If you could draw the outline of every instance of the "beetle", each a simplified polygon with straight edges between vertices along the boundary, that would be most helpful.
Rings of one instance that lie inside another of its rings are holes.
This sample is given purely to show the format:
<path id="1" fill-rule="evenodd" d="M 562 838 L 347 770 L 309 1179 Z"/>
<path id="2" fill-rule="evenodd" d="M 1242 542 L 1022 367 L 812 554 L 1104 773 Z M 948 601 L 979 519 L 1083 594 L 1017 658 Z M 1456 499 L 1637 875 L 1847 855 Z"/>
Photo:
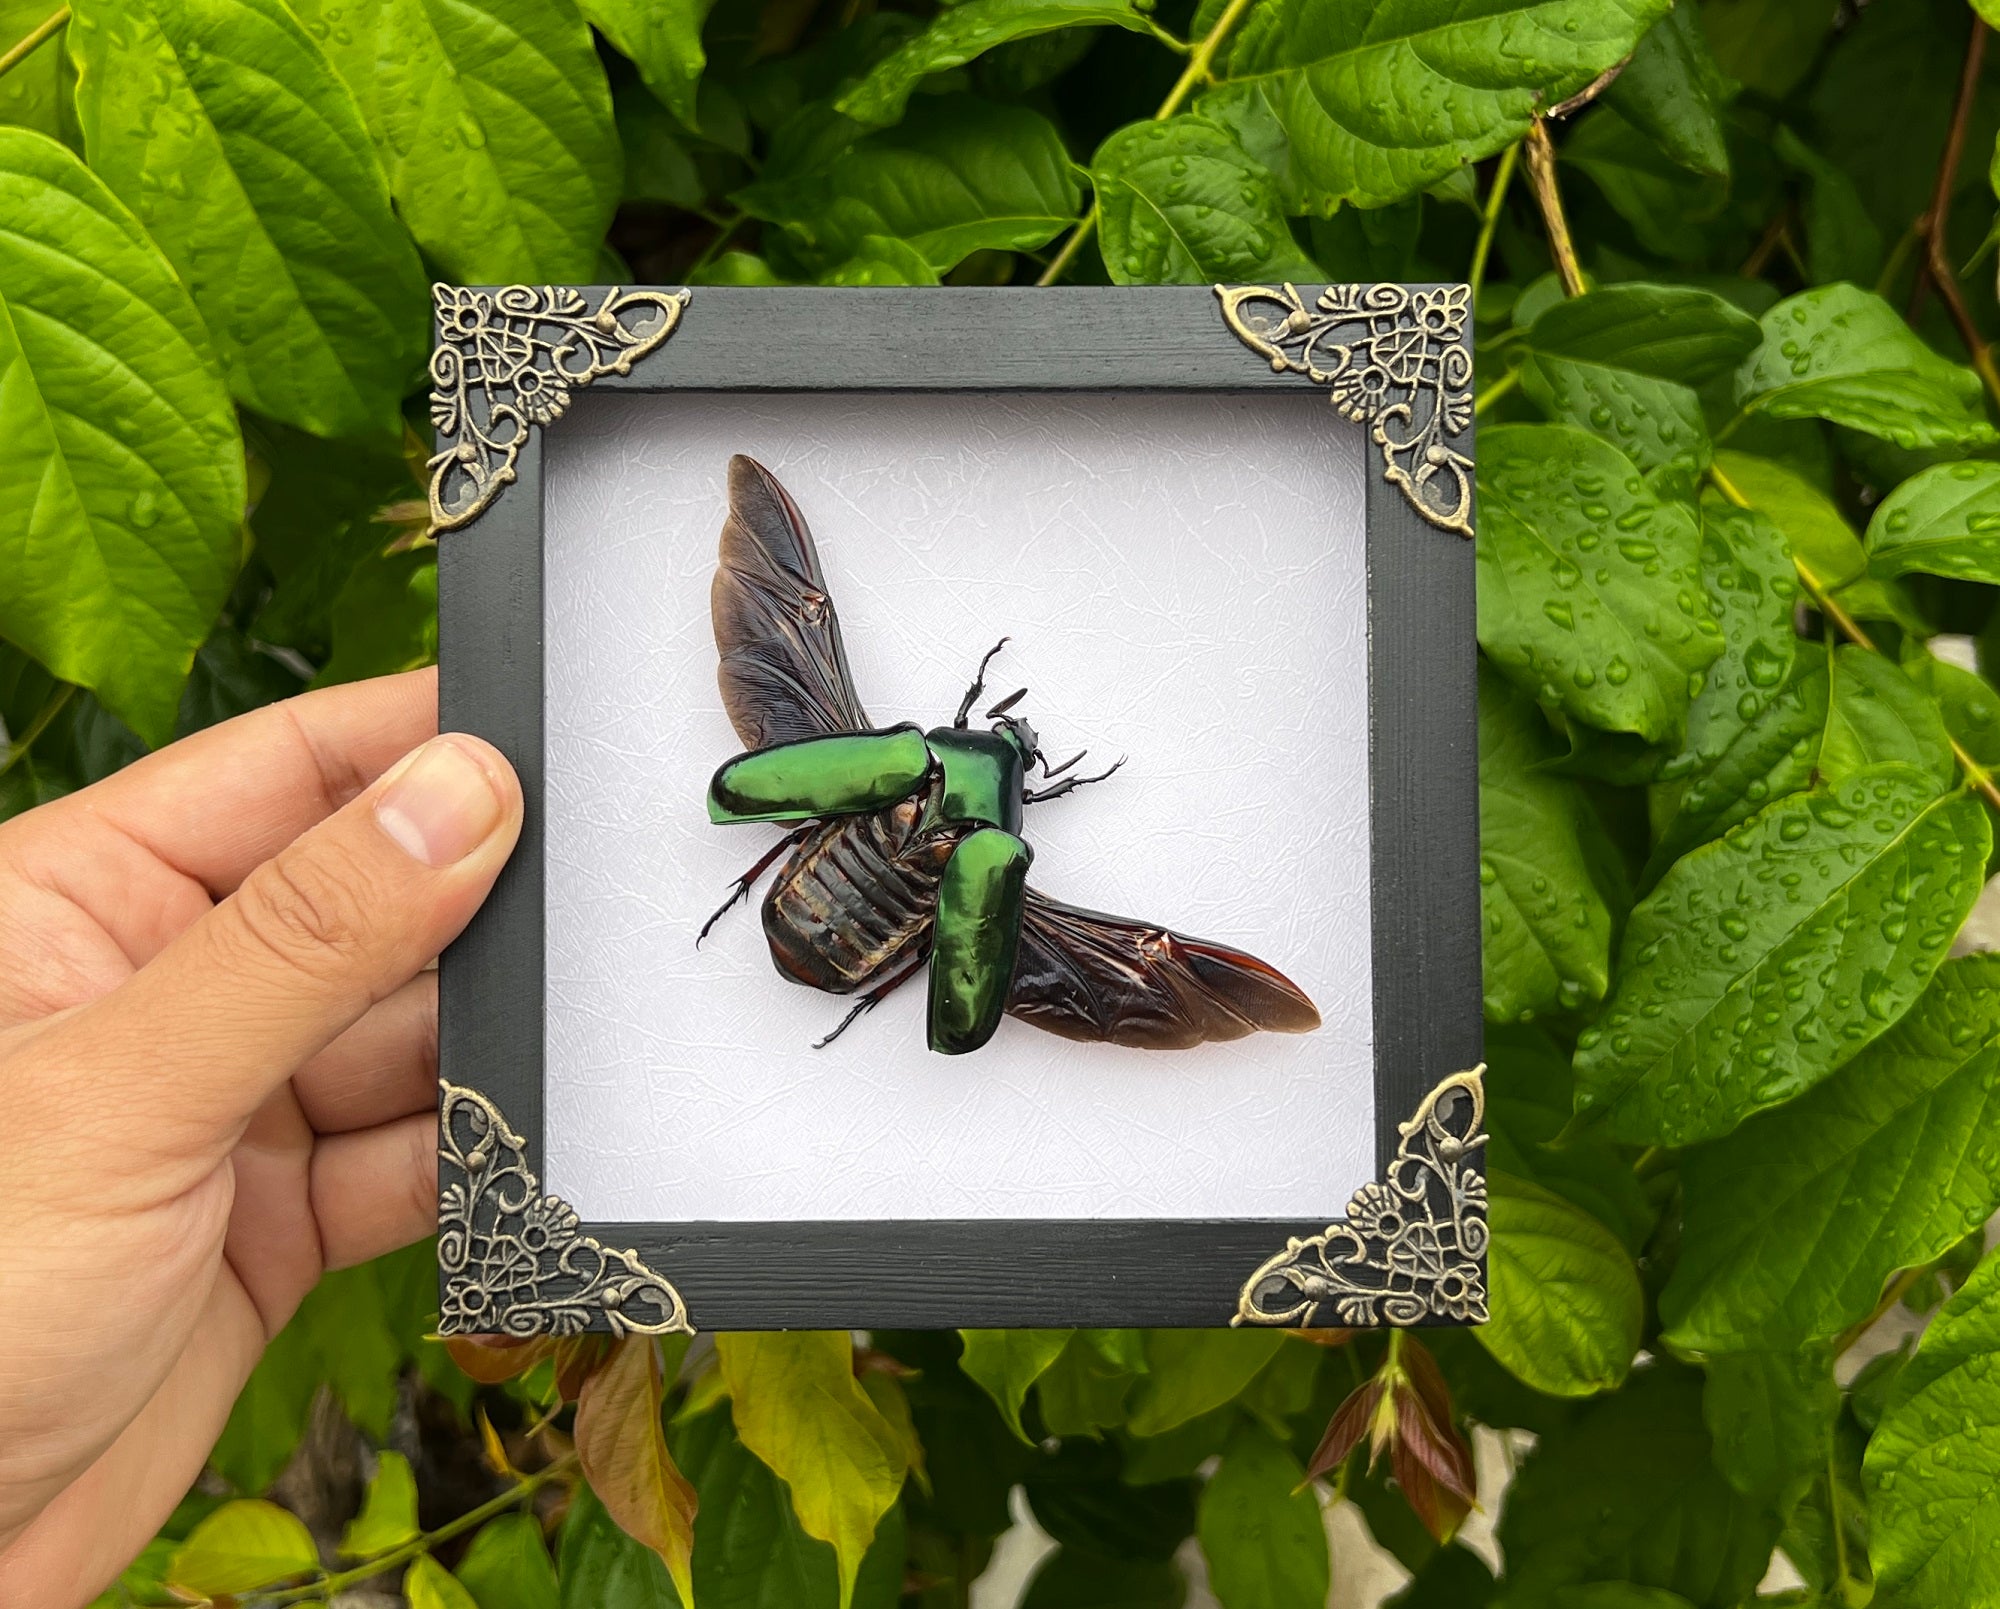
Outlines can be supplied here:
<path id="1" fill-rule="evenodd" d="M 1012 711 L 1026 689 L 987 709 L 988 730 L 969 724 L 989 667 L 1007 639 L 988 651 L 949 726 L 874 726 L 857 697 L 818 552 L 798 505 L 768 469 L 740 454 L 728 464 L 729 503 L 710 597 L 722 701 L 745 750 L 717 769 L 706 796 L 716 824 L 779 823 L 791 830 L 737 882 L 696 943 L 783 858 L 761 911 L 771 957 L 784 976 L 832 994 L 860 996 L 822 1046 L 929 963 L 928 1044 L 934 1052 L 957 1055 L 983 1047 L 1006 1014 L 1067 1038 L 1165 1050 L 1240 1037 L 1255 1031 L 1307 1032 L 1321 1022 L 1313 1002 L 1274 966 L 1244 952 L 1145 922 L 1079 909 L 1044 896 L 1026 882 L 1034 853 L 1022 834 L 1024 808 L 1106 779 L 1119 765 L 1093 776 L 1066 775 L 1084 756 L 1050 767 L 1031 725 Z M 1049 785 L 1028 785 L 1037 764 Z"/>

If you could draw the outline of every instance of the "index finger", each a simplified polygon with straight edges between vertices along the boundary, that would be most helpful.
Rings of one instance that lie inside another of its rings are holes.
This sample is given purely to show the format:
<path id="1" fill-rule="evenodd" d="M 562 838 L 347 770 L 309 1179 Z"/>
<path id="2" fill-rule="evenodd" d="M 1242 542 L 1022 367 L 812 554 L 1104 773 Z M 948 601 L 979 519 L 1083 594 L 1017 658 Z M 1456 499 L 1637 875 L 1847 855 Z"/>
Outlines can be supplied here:
<path id="1" fill-rule="evenodd" d="M 50 808 L 51 820 L 61 812 L 85 811 L 220 897 L 232 892 L 255 867 L 356 796 L 395 761 L 437 733 L 437 672 L 430 668 L 305 693 L 234 718 L 174 743 Z"/>

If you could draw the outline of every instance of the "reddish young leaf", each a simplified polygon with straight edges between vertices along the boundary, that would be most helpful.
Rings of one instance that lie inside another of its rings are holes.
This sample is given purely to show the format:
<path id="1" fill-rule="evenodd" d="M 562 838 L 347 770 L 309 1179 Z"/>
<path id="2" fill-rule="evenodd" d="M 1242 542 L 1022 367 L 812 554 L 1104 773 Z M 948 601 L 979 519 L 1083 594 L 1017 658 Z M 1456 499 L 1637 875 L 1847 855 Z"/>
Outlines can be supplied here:
<path id="1" fill-rule="evenodd" d="M 554 1350 L 557 1389 L 563 1401 L 579 1401 L 585 1385 L 611 1354 L 613 1346 L 611 1337 L 599 1334 L 586 1334 L 557 1341 Z"/>
<path id="2" fill-rule="evenodd" d="M 1357 1387 L 1337 1408 L 1307 1467 L 1307 1479 L 1318 1478 L 1340 1465 L 1368 1433 L 1371 1421 L 1386 1389 L 1380 1375 Z"/>
<path id="3" fill-rule="evenodd" d="M 629 1336 L 614 1344 L 607 1361 L 583 1381 L 575 1423 L 576 1448 L 585 1477 L 612 1518 L 626 1533 L 658 1554 L 666 1565 L 684 1605 L 692 1609 L 691 1560 L 697 1499 L 693 1486 L 680 1474 L 666 1445 L 662 1421 L 663 1380 L 657 1343 L 650 1337 Z"/>
<path id="4" fill-rule="evenodd" d="M 497 1336 L 453 1336 L 445 1338 L 444 1344 L 455 1365 L 470 1378 L 482 1385 L 498 1384 L 524 1373 L 553 1352 L 556 1343 L 549 1338 L 519 1339 Z"/>
<path id="5" fill-rule="evenodd" d="M 1410 1508 L 1431 1535 L 1441 1544 L 1450 1539 L 1469 1512 L 1470 1504 L 1456 1492 L 1448 1489 L 1435 1480 L 1426 1464 L 1417 1456 L 1410 1442 L 1398 1438 L 1391 1449 L 1391 1471 Z"/>

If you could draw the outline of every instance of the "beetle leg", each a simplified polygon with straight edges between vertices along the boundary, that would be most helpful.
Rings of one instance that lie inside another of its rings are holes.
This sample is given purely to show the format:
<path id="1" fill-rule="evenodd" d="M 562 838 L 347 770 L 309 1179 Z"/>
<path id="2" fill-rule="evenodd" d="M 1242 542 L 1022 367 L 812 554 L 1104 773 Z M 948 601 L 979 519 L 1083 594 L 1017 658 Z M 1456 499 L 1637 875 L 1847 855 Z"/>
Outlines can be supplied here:
<path id="1" fill-rule="evenodd" d="M 809 823 L 786 835 L 748 871 L 736 880 L 727 899 L 705 922 L 697 937 L 696 944 L 697 948 L 720 919 L 738 902 L 747 899 L 756 881 L 787 851 L 803 840 L 816 824 Z"/>
<path id="2" fill-rule="evenodd" d="M 1053 767 L 1049 765 L 1046 757 L 1037 749 L 1037 757 L 1040 761 L 1046 778 L 1052 779 L 1069 770 L 1087 756 L 1087 750 L 1081 751 L 1061 764 Z"/>
<path id="3" fill-rule="evenodd" d="M 1046 802 L 1070 793 L 1083 786 L 1105 780 L 1121 768 L 1127 759 L 1122 756 L 1103 772 L 1090 776 L 1080 777 L 1072 776 L 1043 790 L 1024 793 L 1024 803 Z M 1065 769 L 1076 762 L 1072 761 L 1059 769 Z"/>
<path id="4" fill-rule="evenodd" d="M 814 1050 L 824 1048 L 835 1040 L 858 1018 L 871 1010 L 920 969 L 928 958 L 928 951 L 920 951 L 916 956 L 882 983 L 863 995 L 832 1031 L 813 1045 Z"/>
<path id="5" fill-rule="evenodd" d="M 964 729 L 967 725 L 970 712 L 974 704 L 984 691 L 984 677 L 986 669 L 1010 639 L 1004 635 L 981 660 L 973 682 L 966 692 L 956 713 L 952 724 L 955 729 Z"/>

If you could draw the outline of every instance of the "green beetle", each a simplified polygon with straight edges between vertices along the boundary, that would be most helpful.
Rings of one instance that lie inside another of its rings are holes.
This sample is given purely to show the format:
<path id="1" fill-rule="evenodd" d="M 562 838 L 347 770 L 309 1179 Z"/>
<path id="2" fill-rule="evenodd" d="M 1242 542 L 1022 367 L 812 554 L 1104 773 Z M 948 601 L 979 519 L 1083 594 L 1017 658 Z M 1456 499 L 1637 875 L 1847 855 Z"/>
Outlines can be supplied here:
<path id="1" fill-rule="evenodd" d="M 1022 835 L 1023 809 L 1111 775 L 1065 776 L 1083 756 L 1050 768 L 1031 725 L 1010 713 L 1021 692 L 988 709 L 989 731 L 968 725 L 998 645 L 986 655 L 950 726 L 875 728 L 857 698 L 815 545 L 797 506 L 767 469 L 740 455 L 729 463 L 730 509 L 711 597 L 723 701 L 747 750 L 718 769 L 707 792 L 710 819 L 720 824 L 781 823 L 795 828 L 739 880 L 701 936 L 781 857 L 789 856 L 764 904 L 764 927 L 775 964 L 795 981 L 860 999 L 822 1046 L 929 962 L 929 1047 L 953 1055 L 983 1047 L 1007 1013 L 1069 1038 L 1175 1049 L 1263 1030 L 1305 1032 L 1320 1023 L 1310 999 L 1271 965 L 1223 945 L 1051 901 L 1026 885 L 1033 852 Z M 1038 763 L 1051 785 L 1031 791 L 1027 778 Z"/>

